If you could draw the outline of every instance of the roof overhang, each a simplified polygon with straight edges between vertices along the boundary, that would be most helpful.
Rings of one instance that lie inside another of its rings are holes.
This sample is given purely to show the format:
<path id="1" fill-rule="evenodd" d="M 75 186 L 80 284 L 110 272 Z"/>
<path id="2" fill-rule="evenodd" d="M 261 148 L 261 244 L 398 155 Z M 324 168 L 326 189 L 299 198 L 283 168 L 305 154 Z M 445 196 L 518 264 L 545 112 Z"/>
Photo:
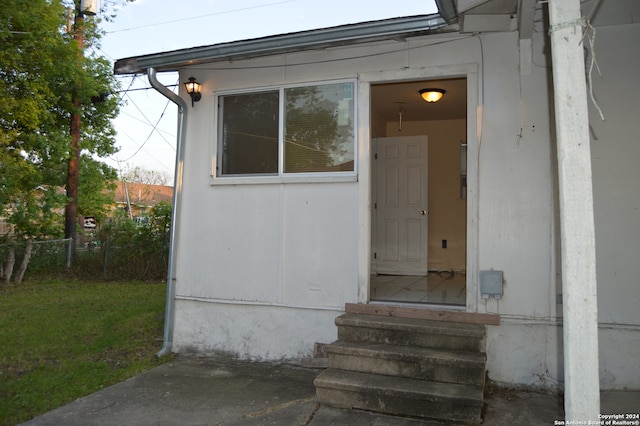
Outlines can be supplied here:
<path id="1" fill-rule="evenodd" d="M 518 31 L 520 39 L 530 39 L 534 30 L 534 22 L 542 18 L 536 16 L 540 11 L 536 6 L 538 0 L 435 0 L 439 13 L 366 22 L 230 42 L 120 59 L 114 64 L 114 71 L 117 75 L 146 73 L 150 67 L 160 71 L 176 71 L 184 67 L 201 64 L 245 59 L 273 55 L 315 50 L 389 40 L 403 40 L 408 38 L 452 31 L 475 34 L 480 33 Z M 630 3 L 637 0 L 625 0 Z"/>
<path id="2" fill-rule="evenodd" d="M 176 71 L 182 67 L 215 62 L 245 59 L 278 54 L 297 52 L 394 39 L 402 39 L 441 32 L 449 25 L 439 14 L 431 14 L 360 23 L 266 37 L 171 51 L 121 59 L 116 61 L 113 72 L 118 75 L 146 73 L 150 67 L 160 71 Z M 440 0 L 441 3 L 447 3 L 451 0 Z"/>

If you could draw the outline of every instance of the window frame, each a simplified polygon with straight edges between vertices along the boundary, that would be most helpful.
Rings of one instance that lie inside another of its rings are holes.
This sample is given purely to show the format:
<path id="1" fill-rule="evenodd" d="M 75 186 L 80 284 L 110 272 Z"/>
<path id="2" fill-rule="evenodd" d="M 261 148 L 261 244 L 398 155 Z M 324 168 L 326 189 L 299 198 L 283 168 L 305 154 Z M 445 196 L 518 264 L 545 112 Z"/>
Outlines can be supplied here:
<path id="1" fill-rule="evenodd" d="M 214 106 L 213 135 L 211 171 L 211 184 L 233 185 L 238 184 L 300 183 L 325 182 L 350 182 L 357 181 L 358 158 L 358 83 L 356 78 L 315 81 L 288 84 L 284 84 L 242 89 L 231 89 L 214 92 Z M 313 172 L 289 173 L 284 173 L 285 149 L 284 142 L 285 120 L 285 90 L 290 88 L 319 86 L 348 83 L 352 84 L 353 108 L 353 121 L 352 125 L 353 143 L 353 161 L 354 167 L 352 171 Z M 222 131 L 221 124 L 225 113 L 219 99 L 224 96 L 235 95 L 256 94 L 278 90 L 278 170 L 277 174 L 243 174 L 221 175 L 222 143 Z"/>

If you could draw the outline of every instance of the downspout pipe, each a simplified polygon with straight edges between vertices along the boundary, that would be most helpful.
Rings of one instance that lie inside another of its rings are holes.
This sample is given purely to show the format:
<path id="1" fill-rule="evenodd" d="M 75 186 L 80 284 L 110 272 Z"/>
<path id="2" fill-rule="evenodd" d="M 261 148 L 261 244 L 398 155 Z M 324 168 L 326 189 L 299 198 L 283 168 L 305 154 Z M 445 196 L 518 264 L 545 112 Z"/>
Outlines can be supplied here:
<path id="1" fill-rule="evenodd" d="M 152 87 L 178 106 L 178 120 L 176 158 L 174 174 L 174 188 L 172 213 L 170 233 L 169 254 L 165 309 L 164 331 L 163 346 L 156 356 L 161 357 L 171 353 L 173 344 L 174 319 L 176 272 L 175 273 L 177 255 L 176 251 L 178 235 L 177 228 L 177 214 L 179 210 L 182 192 L 182 186 L 184 158 L 184 152 L 183 148 L 186 138 L 187 114 L 188 110 L 186 102 L 179 96 L 160 83 L 157 79 L 155 69 L 151 67 L 147 71 L 149 81 Z"/>

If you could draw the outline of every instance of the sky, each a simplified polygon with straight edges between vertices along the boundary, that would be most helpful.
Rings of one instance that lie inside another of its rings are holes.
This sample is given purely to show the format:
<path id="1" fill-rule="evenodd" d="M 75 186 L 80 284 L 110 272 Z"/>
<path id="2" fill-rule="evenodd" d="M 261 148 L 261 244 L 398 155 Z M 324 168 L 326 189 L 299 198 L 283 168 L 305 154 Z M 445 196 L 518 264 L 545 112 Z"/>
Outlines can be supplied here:
<path id="1" fill-rule="evenodd" d="M 346 24 L 397 17 L 436 13 L 435 0 L 375 1 L 349 0 L 237 0 L 233 1 L 211 0 L 137 0 L 122 7 L 112 22 L 103 21 L 101 26 L 106 32 L 98 53 L 114 62 L 119 59 L 198 46 L 202 46 Z M 176 106 L 150 87 L 146 75 L 136 76 L 117 76 L 122 90 L 119 95 L 126 101 L 113 125 L 117 133 L 116 142 L 119 152 L 103 160 L 121 172 L 137 167 L 169 175 L 168 185 L 173 184 L 177 122 Z M 158 79 L 167 86 L 180 84 L 177 73 L 158 73 Z"/>

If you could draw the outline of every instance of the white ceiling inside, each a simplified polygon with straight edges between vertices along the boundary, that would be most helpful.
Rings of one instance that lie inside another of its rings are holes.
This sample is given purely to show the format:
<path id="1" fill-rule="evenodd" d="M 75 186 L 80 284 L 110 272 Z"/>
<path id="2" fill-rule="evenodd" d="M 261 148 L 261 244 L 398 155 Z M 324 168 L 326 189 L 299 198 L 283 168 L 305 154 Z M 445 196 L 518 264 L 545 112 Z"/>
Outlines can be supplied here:
<path id="1" fill-rule="evenodd" d="M 447 79 L 380 84 L 371 86 L 371 111 L 373 119 L 382 120 L 388 122 L 397 120 L 400 106 L 404 107 L 403 121 L 413 121 L 459 119 L 466 119 L 466 78 L 456 78 L 454 79 Z M 420 97 L 419 90 L 425 88 L 438 88 L 446 91 L 441 100 L 435 103 L 427 103 Z"/>

